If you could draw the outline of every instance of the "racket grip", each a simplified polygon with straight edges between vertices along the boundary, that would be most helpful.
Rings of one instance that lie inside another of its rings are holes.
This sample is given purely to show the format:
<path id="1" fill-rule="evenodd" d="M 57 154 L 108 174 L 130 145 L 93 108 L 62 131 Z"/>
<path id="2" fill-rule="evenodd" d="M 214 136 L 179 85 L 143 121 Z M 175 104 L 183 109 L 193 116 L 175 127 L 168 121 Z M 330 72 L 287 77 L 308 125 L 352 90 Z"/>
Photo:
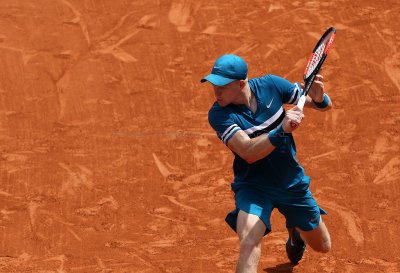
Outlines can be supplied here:
<path id="1" fill-rule="evenodd" d="M 304 105 L 306 100 L 306 96 L 304 95 L 302 95 L 299 100 L 297 104 L 297 107 L 303 111 Z"/>

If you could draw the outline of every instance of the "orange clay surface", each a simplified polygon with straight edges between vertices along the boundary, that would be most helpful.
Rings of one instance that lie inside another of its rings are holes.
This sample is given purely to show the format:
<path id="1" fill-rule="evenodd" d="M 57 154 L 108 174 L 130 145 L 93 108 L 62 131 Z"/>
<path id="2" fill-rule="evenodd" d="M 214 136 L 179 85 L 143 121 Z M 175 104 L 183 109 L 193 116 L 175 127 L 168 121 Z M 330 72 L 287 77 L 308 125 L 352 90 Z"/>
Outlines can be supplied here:
<path id="1" fill-rule="evenodd" d="M 337 36 L 324 67 L 326 89 L 334 104 L 332 111 L 323 114 L 307 108 L 302 125 L 294 134 L 298 151 L 298 159 L 311 177 L 311 189 L 317 201 L 329 214 L 324 218 L 332 236 L 332 251 L 327 254 L 319 254 L 309 248 L 300 264 L 294 267 L 288 263 L 284 246 L 287 236 L 284 219 L 276 210 L 271 217 L 273 231 L 263 241 L 259 272 L 400 272 L 400 102 L 400 47 L 399 4 L 397 0 L 379 1 L 362 0 L 330 1 L 285 1 L 103 0 L 0 0 L 0 272 L 72 273 L 77 272 L 233 272 L 238 254 L 238 238 L 224 221 L 226 214 L 235 207 L 231 189 L 233 155 L 215 135 L 208 123 L 207 112 L 215 100 L 210 84 L 200 84 L 199 80 L 210 72 L 215 59 L 226 53 L 238 54 L 248 62 L 250 78 L 272 73 L 294 82 L 302 80 L 302 74 L 310 53 L 319 37 L 330 26 L 337 27 Z"/>

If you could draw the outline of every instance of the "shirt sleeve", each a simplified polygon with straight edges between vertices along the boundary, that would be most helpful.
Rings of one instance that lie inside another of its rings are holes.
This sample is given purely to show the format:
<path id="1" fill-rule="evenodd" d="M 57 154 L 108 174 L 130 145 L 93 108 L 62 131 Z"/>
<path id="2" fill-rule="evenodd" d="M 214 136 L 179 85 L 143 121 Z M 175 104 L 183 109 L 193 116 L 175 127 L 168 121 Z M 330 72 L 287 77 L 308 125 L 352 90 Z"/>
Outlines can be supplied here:
<path id="1" fill-rule="evenodd" d="M 282 102 L 286 104 L 297 104 L 297 103 L 299 99 L 302 94 L 302 90 L 300 84 L 298 82 L 294 84 L 280 77 L 272 75 L 269 75 L 276 88 L 281 95 L 282 97 Z"/>
<path id="2" fill-rule="evenodd" d="M 209 122 L 211 126 L 216 132 L 218 137 L 222 140 L 225 145 L 227 145 L 230 138 L 238 131 L 242 129 L 235 123 L 229 112 L 224 109 L 221 109 L 214 107 L 210 109 L 208 116 Z"/>

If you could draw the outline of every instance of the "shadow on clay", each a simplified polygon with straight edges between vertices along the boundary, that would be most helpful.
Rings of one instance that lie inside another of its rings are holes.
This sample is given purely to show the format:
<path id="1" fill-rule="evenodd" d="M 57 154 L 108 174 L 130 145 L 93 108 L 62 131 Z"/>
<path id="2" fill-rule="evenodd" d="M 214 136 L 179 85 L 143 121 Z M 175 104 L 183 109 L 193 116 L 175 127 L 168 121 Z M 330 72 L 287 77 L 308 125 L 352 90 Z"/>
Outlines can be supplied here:
<path id="1" fill-rule="evenodd" d="M 285 273 L 289 273 L 293 272 L 293 269 L 295 265 L 289 262 L 287 263 L 285 263 L 277 265 L 274 267 L 265 268 L 263 271 L 269 273 L 274 273 L 278 272 Z"/>

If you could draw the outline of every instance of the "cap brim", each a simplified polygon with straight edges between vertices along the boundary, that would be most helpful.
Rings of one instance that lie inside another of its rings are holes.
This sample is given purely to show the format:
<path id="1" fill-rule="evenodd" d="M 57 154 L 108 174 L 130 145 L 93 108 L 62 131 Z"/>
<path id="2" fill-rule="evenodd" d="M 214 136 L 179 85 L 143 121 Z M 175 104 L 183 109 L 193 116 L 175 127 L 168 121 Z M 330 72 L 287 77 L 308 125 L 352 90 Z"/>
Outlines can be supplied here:
<path id="1" fill-rule="evenodd" d="M 223 77 L 218 75 L 212 74 L 211 74 L 206 77 L 202 79 L 201 78 L 201 82 L 203 82 L 208 81 L 217 86 L 223 86 L 232 82 L 236 80 L 237 79 L 231 79 Z"/>

